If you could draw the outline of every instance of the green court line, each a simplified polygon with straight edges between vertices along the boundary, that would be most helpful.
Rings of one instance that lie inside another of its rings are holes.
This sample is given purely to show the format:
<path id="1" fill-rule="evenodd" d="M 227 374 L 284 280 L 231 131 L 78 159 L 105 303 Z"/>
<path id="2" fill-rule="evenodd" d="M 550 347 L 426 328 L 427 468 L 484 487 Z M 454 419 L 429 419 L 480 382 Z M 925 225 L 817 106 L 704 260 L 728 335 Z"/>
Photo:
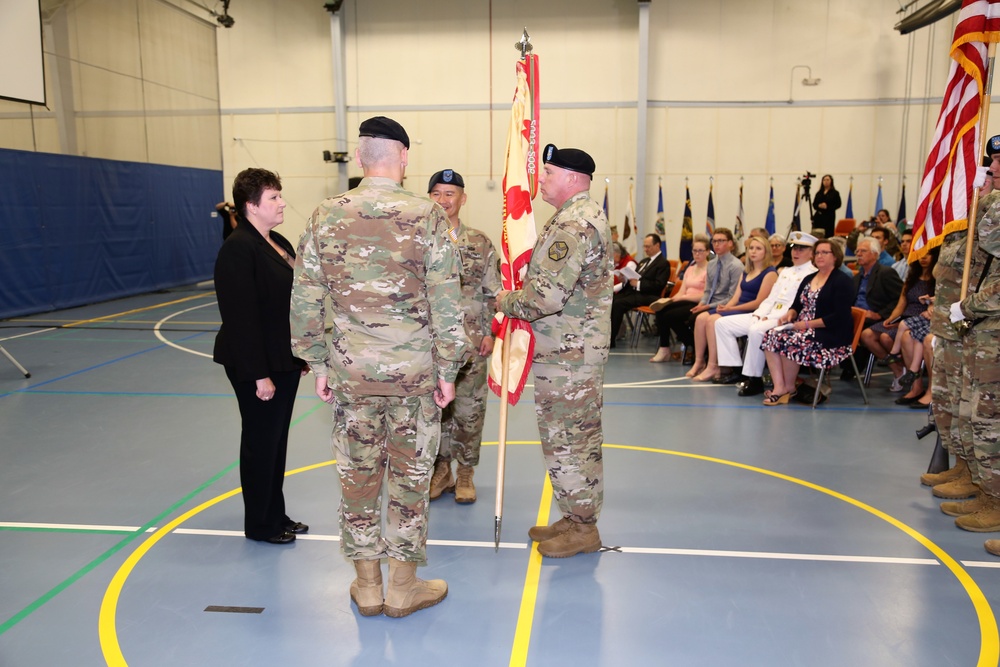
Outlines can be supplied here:
<path id="1" fill-rule="evenodd" d="M 0 637 L 67 588 L 102 564 L 115 554 L 152 528 L 160 524 L 166 518 L 203 491 L 214 484 L 239 465 L 237 460 L 227 466 L 208 480 L 160 513 L 135 531 L 128 532 L 126 537 L 61 582 L 17 613 L 0 626 Z M 290 423 L 290 428 L 295 426 L 326 403 L 320 402 Z"/>

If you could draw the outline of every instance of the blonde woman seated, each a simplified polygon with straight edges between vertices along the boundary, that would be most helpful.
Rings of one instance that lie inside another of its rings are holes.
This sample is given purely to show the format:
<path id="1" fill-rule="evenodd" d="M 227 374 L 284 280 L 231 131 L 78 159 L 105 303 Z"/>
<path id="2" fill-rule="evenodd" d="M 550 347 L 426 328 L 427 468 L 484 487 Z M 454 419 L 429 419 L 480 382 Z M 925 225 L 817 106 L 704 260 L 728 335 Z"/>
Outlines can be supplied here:
<path id="1" fill-rule="evenodd" d="M 854 282 L 838 270 L 843 261 L 843 254 L 839 247 L 828 239 L 820 239 L 815 245 L 813 262 L 819 271 L 804 278 L 791 308 L 779 320 L 779 326 L 767 332 L 761 345 L 774 383 L 773 389 L 765 394 L 764 406 L 774 406 L 787 403 L 796 386 L 796 380 L 801 365 L 829 368 L 850 357 L 853 337 L 853 321 L 851 309 L 855 298 Z"/>
<path id="2" fill-rule="evenodd" d="M 715 329 L 715 324 L 721 317 L 753 312 L 768 296 L 777 279 L 777 271 L 771 263 L 770 251 L 767 242 L 757 237 L 750 237 L 746 243 L 745 271 L 742 280 L 731 298 L 727 303 L 719 305 L 714 311 L 706 311 L 699 314 L 695 321 L 695 356 L 700 362 L 702 349 L 708 348 L 708 363 L 699 373 L 697 365 L 685 375 L 699 382 L 713 380 L 719 377 L 720 373 L 718 362 Z"/>

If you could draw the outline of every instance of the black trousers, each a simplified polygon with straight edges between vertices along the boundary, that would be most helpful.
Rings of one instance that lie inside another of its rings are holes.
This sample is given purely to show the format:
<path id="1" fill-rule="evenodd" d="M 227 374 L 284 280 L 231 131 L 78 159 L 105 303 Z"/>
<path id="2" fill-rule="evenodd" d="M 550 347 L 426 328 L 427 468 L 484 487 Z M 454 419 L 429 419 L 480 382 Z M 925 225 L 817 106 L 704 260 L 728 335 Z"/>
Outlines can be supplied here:
<path id="1" fill-rule="evenodd" d="M 245 513 L 244 528 L 247 538 L 262 540 L 279 535 L 291 521 L 286 514 L 282 487 L 285 470 L 288 436 L 295 397 L 301 375 L 299 371 L 272 373 L 270 377 L 275 386 L 275 395 L 270 401 L 263 401 L 256 397 L 256 381 L 235 380 L 230 369 L 225 369 L 236 395 L 242 420 L 242 429 L 240 445 L 240 475 Z"/>
<path id="2" fill-rule="evenodd" d="M 625 316 L 631 309 L 641 306 L 647 306 L 656 301 L 659 297 L 655 295 L 645 294 L 632 290 L 624 294 L 620 293 L 614 296 L 611 311 L 611 347 L 615 347 L 615 342 L 617 338 Z"/>
<path id="3" fill-rule="evenodd" d="M 679 341 L 690 347 L 694 344 L 693 330 L 689 324 L 691 316 L 691 310 L 699 303 L 691 301 L 680 301 L 669 305 L 656 313 L 656 321 L 660 339 L 660 347 L 669 347 L 671 343 L 670 332 L 673 331 Z"/>

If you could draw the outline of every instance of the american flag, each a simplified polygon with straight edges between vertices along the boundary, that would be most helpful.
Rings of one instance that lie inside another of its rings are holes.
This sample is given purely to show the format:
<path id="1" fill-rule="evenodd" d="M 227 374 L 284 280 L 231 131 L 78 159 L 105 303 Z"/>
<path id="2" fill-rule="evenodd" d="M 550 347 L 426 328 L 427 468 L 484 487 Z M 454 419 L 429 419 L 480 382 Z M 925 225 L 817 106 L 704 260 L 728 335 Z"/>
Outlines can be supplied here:
<path id="1" fill-rule="evenodd" d="M 914 261 L 942 243 L 944 236 L 953 231 L 967 228 L 981 132 L 979 125 L 986 75 L 988 43 L 1000 41 L 1000 0 L 964 0 L 955 30 L 951 51 L 952 60 L 943 102 L 921 182 L 917 209 L 913 220 L 914 238 L 909 261 Z"/>

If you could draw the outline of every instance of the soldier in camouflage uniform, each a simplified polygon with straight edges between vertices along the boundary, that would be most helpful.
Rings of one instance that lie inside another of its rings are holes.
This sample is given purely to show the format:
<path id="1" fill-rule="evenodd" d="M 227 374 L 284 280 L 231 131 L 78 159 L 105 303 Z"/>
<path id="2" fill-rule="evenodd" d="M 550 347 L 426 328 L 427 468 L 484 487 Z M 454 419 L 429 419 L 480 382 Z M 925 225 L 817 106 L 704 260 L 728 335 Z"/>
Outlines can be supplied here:
<path id="1" fill-rule="evenodd" d="M 429 179 L 428 192 L 431 198 L 442 206 L 448 216 L 453 240 L 457 243 L 461 260 L 462 307 L 466 332 L 472 344 L 472 352 L 456 378 L 456 399 L 443 410 L 440 445 L 430 486 L 430 501 L 440 497 L 443 492 L 454 492 L 456 502 L 467 505 L 476 501 L 476 492 L 473 480 L 474 468 L 479 462 L 487 395 L 487 359 L 492 351 L 494 342 L 491 327 L 495 304 L 495 294 L 502 288 L 496 254 L 492 242 L 483 232 L 463 225 L 460 219 L 460 211 L 466 200 L 464 179 L 458 172 L 449 169 L 437 172 Z M 451 465 L 452 457 L 458 461 L 457 479 L 453 476 Z"/>
<path id="2" fill-rule="evenodd" d="M 531 322 L 535 338 L 533 366 L 536 413 L 547 470 L 562 517 L 551 526 L 536 526 L 528 531 L 543 557 L 565 557 L 597 551 L 601 545 L 597 522 L 603 501 L 602 417 L 604 364 L 607 360 L 610 335 L 610 309 L 613 291 L 613 263 L 609 225 L 599 205 L 589 197 L 589 189 L 596 164 L 588 154 L 576 149 L 558 149 L 550 143 L 543 152 L 544 168 L 539 180 L 543 200 L 557 208 L 555 215 L 546 223 L 534 247 L 522 290 L 499 293 L 496 308 L 509 316 Z"/>
<path id="3" fill-rule="evenodd" d="M 965 229 L 947 234 L 934 273 L 936 282 L 930 332 L 935 336 L 933 366 L 935 370 L 931 377 L 935 422 L 943 446 L 957 458 L 953 468 L 938 474 L 926 473 L 921 476 L 921 482 L 933 487 L 934 496 L 949 499 L 967 498 L 978 493 L 978 471 L 973 449 L 973 439 L 968 413 L 971 397 L 971 387 L 964 386 L 963 375 L 965 339 L 950 319 L 949 306 L 959 299 L 966 251 L 967 235 Z M 981 189 L 976 219 L 980 226 L 988 210 L 1000 200 L 1000 192 L 993 191 L 994 179 L 988 178 Z M 943 512 L 952 516 L 959 516 L 978 509 L 978 505 L 945 502 L 941 507 Z M 1000 153 L 994 152 L 992 139 L 988 146 L 986 159 L 1000 176 Z M 981 272 L 985 255 L 981 250 L 973 254 L 970 271 L 976 276 Z M 1000 135 L 994 138 L 1000 152 Z M 975 291 L 976 283 L 970 282 L 970 289 Z M 959 419 L 963 411 L 967 418 Z"/>
<path id="4" fill-rule="evenodd" d="M 458 253 L 448 233 L 448 219 L 439 205 L 401 188 L 410 143 L 404 129 L 392 119 L 377 117 L 362 122 L 356 157 L 365 177 L 357 188 L 323 202 L 313 214 L 300 241 L 291 302 L 292 348 L 316 373 L 316 394 L 333 407 L 333 444 L 342 491 L 340 513 L 342 550 L 355 564 L 357 576 L 349 591 L 361 614 L 401 617 L 439 602 L 448 594 L 446 582 L 416 579 L 416 566 L 425 561 L 429 484 L 438 445 L 441 409 L 454 398 L 454 381 L 470 346 L 462 325 Z M 389 584 L 383 599 L 380 559 L 389 557 Z M 325 302 L 329 298 L 333 328 L 328 343 L 325 336 Z M 384 528 L 382 520 L 383 477 L 389 495 Z"/>

